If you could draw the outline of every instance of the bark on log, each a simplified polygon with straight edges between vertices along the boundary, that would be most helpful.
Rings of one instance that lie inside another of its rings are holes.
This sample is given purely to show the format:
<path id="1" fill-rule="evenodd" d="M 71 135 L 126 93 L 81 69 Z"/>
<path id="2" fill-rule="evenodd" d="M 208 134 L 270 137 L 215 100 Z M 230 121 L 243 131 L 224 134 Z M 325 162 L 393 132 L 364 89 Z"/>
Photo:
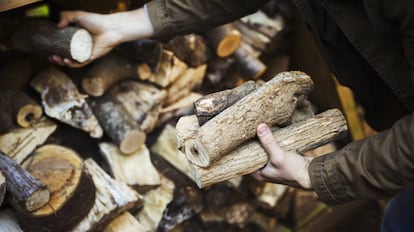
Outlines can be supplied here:
<path id="1" fill-rule="evenodd" d="M 187 35 L 177 36 L 173 38 L 168 41 L 167 48 L 172 51 L 177 57 L 187 63 L 191 67 L 195 68 L 201 65 L 206 63 L 209 55 L 208 46 L 207 48 L 206 42 L 202 36 L 195 34 L 189 34 Z"/>
<path id="2" fill-rule="evenodd" d="M 240 45 L 241 39 L 241 33 L 231 24 L 227 24 L 211 29 L 205 33 L 205 35 L 212 48 L 218 57 L 227 57 L 234 53 Z"/>
<path id="3" fill-rule="evenodd" d="M 136 151 L 144 144 L 146 139 L 146 135 L 140 128 L 132 117 L 127 111 L 123 105 L 112 96 L 108 94 L 101 96 L 101 97 L 90 99 L 90 104 L 93 111 L 96 116 L 106 132 L 115 144 L 119 147 L 120 151 L 126 154 L 130 154 Z"/>
<path id="4" fill-rule="evenodd" d="M 195 102 L 194 103 L 195 112 L 197 116 L 200 127 L 204 124 L 209 120 L 221 112 L 252 92 L 257 89 L 256 83 L 252 81 L 249 81 L 238 87 L 231 89 L 221 91 L 204 96 Z"/>
<path id="5" fill-rule="evenodd" d="M 6 179 L 4 175 L 3 175 L 1 171 L 0 172 L 0 207 L 1 207 L 3 202 L 6 190 Z"/>
<path id="6" fill-rule="evenodd" d="M 2 151 L 14 160 L 20 165 L 32 152 L 36 147 L 44 143 L 51 134 L 56 130 L 57 126 L 56 124 L 48 120 L 42 120 L 36 124 L 32 127 L 28 128 L 18 128 L 14 129 L 8 133 L 0 136 L 0 150 Z"/>
<path id="7" fill-rule="evenodd" d="M 137 192 L 133 190 L 125 184 L 114 180 L 103 170 L 99 166 L 93 159 L 87 159 L 84 163 L 86 169 L 92 177 L 96 190 L 96 197 L 92 207 L 87 216 L 74 228 L 69 231 L 73 232 L 94 231 L 99 231 L 105 227 L 109 222 L 120 215 L 127 210 L 140 207 L 142 203 L 142 197 Z"/>
<path id="8" fill-rule="evenodd" d="M 312 149 L 342 137 L 347 130 L 346 120 L 339 110 L 333 109 L 317 115 L 314 117 L 301 122 L 296 123 L 284 128 L 273 131 L 275 138 L 283 150 L 288 151 L 294 151 L 301 152 Z M 268 161 L 268 155 L 257 140 L 253 140 L 242 145 L 221 158 L 206 168 L 202 168 L 195 165 L 189 164 L 191 169 L 196 183 L 201 188 L 230 179 L 236 176 L 246 175 L 254 172 L 263 167 Z"/>
<path id="9" fill-rule="evenodd" d="M 6 30 L 10 36 L 6 44 L 12 48 L 17 50 L 45 55 L 56 54 L 62 57 L 70 58 L 79 62 L 85 62 L 90 58 L 93 46 L 92 36 L 84 29 L 74 26 L 70 26 L 60 29 L 56 27 L 56 23 L 51 21 L 36 19 L 25 19 L 23 20 L 19 20 L 7 22 Z"/>
<path id="10" fill-rule="evenodd" d="M 135 81 L 124 81 L 110 89 L 109 93 L 117 99 L 125 108 L 128 112 L 135 120 L 140 127 L 145 133 L 149 133 L 153 130 L 155 126 L 162 106 L 167 96 L 167 92 L 147 83 L 142 83 Z"/>
<path id="11" fill-rule="evenodd" d="M 137 64 L 134 63 L 122 57 L 113 54 L 109 54 L 101 58 L 93 63 L 91 68 L 85 75 L 82 80 L 82 86 L 84 91 L 88 94 L 95 97 L 103 95 L 106 91 L 108 89 L 116 83 L 129 78 L 136 78 L 136 71 Z"/>
<path id="12" fill-rule="evenodd" d="M 242 42 L 239 47 L 233 55 L 234 58 L 237 64 L 237 69 L 241 76 L 242 76 L 246 79 L 256 79 L 259 77 L 266 71 L 267 67 L 258 57 L 258 55 L 254 53 L 253 49 L 247 44 L 243 42 Z"/>
<path id="13" fill-rule="evenodd" d="M 102 232 L 149 232 L 135 217 L 128 212 L 124 212 L 124 213 L 113 220 L 104 228 Z"/>
<path id="14" fill-rule="evenodd" d="M 235 59 L 231 57 L 223 58 L 219 58 L 215 57 L 211 59 L 210 59 L 208 63 L 207 73 L 206 74 L 206 78 L 214 85 L 218 85 L 225 80 L 232 68 L 235 63 Z"/>
<path id="15" fill-rule="evenodd" d="M 11 197 L 11 203 L 17 208 L 21 208 L 30 212 L 39 209 L 49 202 L 50 193 L 46 186 L 39 181 L 27 171 L 5 154 L 2 152 L 0 152 L 0 170 L 5 176 L 7 180 L 6 184 L 6 188 L 8 193 Z"/>
<path id="16" fill-rule="evenodd" d="M 311 89 L 313 85 L 310 77 L 301 72 L 286 72 L 278 75 L 250 94 L 237 102 L 199 128 L 197 132 L 192 136 L 186 137 L 182 144 L 179 143 L 179 147 L 183 147 L 183 150 L 190 162 L 201 167 L 207 167 L 213 161 L 225 155 L 244 142 L 255 136 L 257 124 L 266 123 L 270 125 L 279 125 L 289 121 L 296 107 L 297 103 L 301 101 Z M 177 124 L 177 132 L 180 133 L 178 129 L 182 124 L 180 119 Z"/>
<path id="17" fill-rule="evenodd" d="M 268 17 L 264 12 L 259 10 L 256 13 L 248 15 L 240 19 L 240 23 L 241 22 L 247 25 L 257 31 L 269 37 L 270 38 L 274 38 L 284 29 L 285 25 L 284 19 L 281 15 L 277 15 L 273 18 Z"/>
<path id="18" fill-rule="evenodd" d="M 271 42 L 271 38 L 270 38 L 266 35 L 258 31 L 251 28 L 247 25 L 243 23 L 241 21 L 237 21 L 233 23 L 234 27 L 238 29 L 242 35 L 242 41 L 262 53 L 265 52 Z"/>
<path id="19" fill-rule="evenodd" d="M 39 148 L 21 165 L 28 170 L 33 176 L 37 178 L 46 185 L 51 194 L 48 204 L 30 213 L 24 211 L 18 210 L 20 224 L 24 230 L 31 231 L 68 231 L 78 224 L 88 213 L 92 206 L 95 199 L 95 187 L 90 175 L 85 171 L 82 158 L 74 151 L 58 145 L 46 145 Z"/>
<path id="20" fill-rule="evenodd" d="M 96 138 L 102 137 L 103 133 L 102 129 L 85 100 L 87 96 L 80 94 L 77 88 L 72 81 L 67 75 L 56 68 L 51 66 L 37 75 L 30 83 L 35 90 L 40 93 L 42 100 L 42 104 L 47 115 L 53 118 L 55 118 L 69 125 L 87 132 L 91 137 Z"/>
<path id="21" fill-rule="evenodd" d="M 102 154 L 110 167 L 111 172 L 113 177 L 118 181 L 125 183 L 142 191 L 152 187 L 160 185 L 160 176 L 158 172 L 153 165 L 150 158 L 150 154 L 146 146 L 144 145 L 138 150 L 132 154 L 127 156 L 123 155 L 115 145 L 108 143 L 100 143 L 99 146 Z"/>

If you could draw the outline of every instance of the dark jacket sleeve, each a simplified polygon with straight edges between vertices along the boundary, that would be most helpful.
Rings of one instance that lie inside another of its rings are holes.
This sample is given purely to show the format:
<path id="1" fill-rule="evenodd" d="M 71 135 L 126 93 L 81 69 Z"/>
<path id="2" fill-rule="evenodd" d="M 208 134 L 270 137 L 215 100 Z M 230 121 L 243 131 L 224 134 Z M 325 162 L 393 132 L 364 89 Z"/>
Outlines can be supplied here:
<path id="1" fill-rule="evenodd" d="M 366 139 L 352 143 L 338 151 L 315 159 L 311 162 L 309 170 L 313 187 L 317 193 L 321 200 L 329 204 L 336 204 L 345 202 L 356 199 L 371 198 L 382 198 L 392 196 L 403 190 L 414 186 L 414 112 L 410 115 L 396 122 L 392 128 L 388 130 Z M 410 65 L 411 73 L 411 77 L 414 86 L 414 14 L 412 10 L 414 7 L 414 1 L 408 0 L 397 1 L 389 0 L 382 1 L 384 12 L 384 19 L 392 23 L 399 28 L 402 40 L 402 45 L 406 58 Z"/>
<path id="2" fill-rule="evenodd" d="M 226 23 L 230 22 L 257 11 L 259 7 L 263 5 L 268 0 L 185 0 L 154 0 L 146 4 L 147 13 L 155 30 L 155 37 L 162 39 L 166 39 L 174 35 L 198 32 Z"/>

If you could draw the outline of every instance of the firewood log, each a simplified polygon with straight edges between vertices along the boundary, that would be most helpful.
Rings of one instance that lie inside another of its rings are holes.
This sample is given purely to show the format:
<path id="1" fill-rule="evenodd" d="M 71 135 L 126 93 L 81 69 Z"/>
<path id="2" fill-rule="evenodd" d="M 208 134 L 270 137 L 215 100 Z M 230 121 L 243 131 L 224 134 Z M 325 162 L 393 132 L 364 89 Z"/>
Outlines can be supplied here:
<path id="1" fill-rule="evenodd" d="M 302 72 L 286 72 L 278 75 L 255 91 L 240 100 L 210 120 L 202 126 L 191 136 L 185 137 L 183 144 L 179 143 L 190 162 L 201 167 L 207 167 L 213 161 L 226 154 L 244 142 L 256 135 L 256 128 L 259 123 L 266 123 L 270 125 L 281 124 L 285 123 L 289 121 L 293 113 L 297 103 L 300 102 L 313 86 L 311 78 Z M 180 133 L 179 127 L 184 126 L 180 119 L 177 124 L 177 132 Z"/>
<path id="2" fill-rule="evenodd" d="M 271 18 L 264 13 L 264 12 L 259 10 L 259 11 L 241 18 L 240 21 L 241 22 L 259 32 L 269 37 L 269 38 L 273 38 L 277 36 L 284 28 L 285 27 L 285 23 L 283 17 L 279 15 L 274 16 L 276 17 Z"/>
<path id="3" fill-rule="evenodd" d="M 104 228 L 102 232 L 127 232 L 125 231 L 132 232 L 145 232 L 149 231 L 132 215 L 128 212 L 124 212 L 124 213 L 113 220 Z"/>
<path id="4" fill-rule="evenodd" d="M 91 210 L 78 225 L 70 231 L 74 232 L 91 231 L 100 231 L 111 221 L 125 212 L 130 209 L 138 209 L 142 204 L 142 196 L 133 190 L 124 183 L 116 181 L 109 176 L 93 159 L 87 159 L 84 163 L 86 169 L 92 177 L 96 190 L 96 197 Z"/>
<path id="5" fill-rule="evenodd" d="M 6 179 L 4 175 L 3 175 L 1 171 L 0 174 L 0 206 L 2 205 L 4 198 L 6 190 Z"/>
<path id="6" fill-rule="evenodd" d="M 162 106 L 167 96 L 167 92 L 156 87 L 151 84 L 134 81 L 131 80 L 122 82 L 114 86 L 109 90 L 109 94 L 115 97 L 125 108 L 128 112 L 135 120 L 140 127 L 145 133 L 149 133 L 153 130 L 155 126 Z"/>
<path id="7" fill-rule="evenodd" d="M 205 35 L 212 48 L 218 57 L 227 57 L 235 52 L 239 46 L 241 41 L 241 33 L 231 24 L 227 24 L 220 26 L 216 27 L 206 32 Z"/>
<path id="8" fill-rule="evenodd" d="M 252 81 L 249 81 L 238 87 L 231 89 L 221 91 L 206 95 L 194 102 L 195 113 L 196 113 L 200 126 L 204 124 L 209 120 L 221 112 L 252 92 L 257 89 L 256 83 Z"/>
<path id="9" fill-rule="evenodd" d="M 30 83 L 33 88 L 41 95 L 42 100 L 42 104 L 47 115 L 53 118 L 55 118 L 69 125 L 87 132 L 92 138 L 99 138 L 103 136 L 103 131 L 93 113 L 85 100 L 87 96 L 80 94 L 77 88 L 69 77 L 65 73 L 52 66 L 37 75 Z"/>
<path id="10" fill-rule="evenodd" d="M 262 53 L 265 52 L 271 42 L 271 38 L 270 38 L 266 35 L 258 31 L 251 28 L 247 25 L 240 21 L 237 21 L 233 23 L 234 27 L 238 29 L 242 35 L 242 41 L 255 49 L 256 49 Z"/>
<path id="11" fill-rule="evenodd" d="M 39 209 L 49 202 L 50 193 L 46 186 L 38 180 L 29 172 L 18 164 L 8 156 L 2 152 L 0 152 L 0 171 L 5 175 L 6 179 L 6 186 L 7 192 L 11 197 L 11 201 L 14 206 L 25 210 L 30 212 Z"/>
<path id="12" fill-rule="evenodd" d="M 93 111 L 105 131 L 116 145 L 119 147 L 120 151 L 126 154 L 130 154 L 136 151 L 144 144 L 146 139 L 146 135 L 137 124 L 136 122 L 121 103 L 108 93 L 100 97 L 91 99 L 90 100 L 90 104 Z"/>
<path id="13" fill-rule="evenodd" d="M 291 125 L 284 128 L 274 130 L 273 134 L 283 150 L 288 151 L 293 151 L 302 152 L 322 145 L 339 138 L 347 131 L 346 121 L 340 110 L 332 109 L 317 115 L 314 117 Z M 240 176 L 252 173 L 263 167 L 268 161 L 268 155 L 257 140 L 253 140 L 246 143 L 227 154 L 206 168 L 199 167 L 190 163 L 190 169 L 197 185 L 201 188 L 230 179 L 236 176 Z M 197 127 L 197 122 L 195 118 L 195 123 L 193 127 Z"/>
<path id="14" fill-rule="evenodd" d="M 210 81 L 212 85 L 217 85 L 224 81 L 228 75 L 228 74 L 231 70 L 232 67 L 235 63 L 235 59 L 230 56 L 231 57 L 221 58 L 215 57 L 211 58 L 208 62 L 208 66 L 206 74 L 206 79 Z"/>
<path id="15" fill-rule="evenodd" d="M 33 127 L 25 128 L 17 128 L 12 130 L 8 133 L 4 134 L 0 136 L 0 150 L 2 151 L 14 160 L 20 165 L 31 153 L 36 147 L 44 143 L 47 139 L 56 129 L 57 125 L 51 121 L 45 119 L 38 122 Z"/>
<path id="16" fill-rule="evenodd" d="M 0 212 L 0 231 L 9 232 L 23 232 L 23 231 L 20 227 L 16 218 L 13 212 L 10 208 L 6 209 L 2 209 Z"/>
<path id="17" fill-rule="evenodd" d="M 12 20 L 5 23 L 6 27 L 6 31 L 9 36 L 5 43 L 11 48 L 17 50 L 45 55 L 57 54 L 62 57 L 70 58 L 79 62 L 85 62 L 90 58 L 93 46 L 92 36 L 84 29 L 74 26 L 70 26 L 60 29 L 57 27 L 55 22 L 38 19 L 23 19 L 21 20 Z"/>
<path id="18" fill-rule="evenodd" d="M 195 34 L 184 35 L 176 36 L 169 40 L 166 47 L 174 53 L 178 58 L 187 63 L 190 67 L 195 68 L 207 62 L 209 54 L 209 51 L 205 40 L 202 36 Z"/>
<path id="19" fill-rule="evenodd" d="M 36 123 L 42 116 L 43 112 L 42 107 L 29 97 L 22 91 L 18 90 L 5 90 L 0 92 L 0 107 L 3 113 L 7 113 L 10 114 L 13 121 L 17 123 L 18 126 L 23 127 L 29 127 Z"/>
<path id="20" fill-rule="evenodd" d="M 35 177 L 39 179 L 42 183 L 46 185 L 51 194 L 48 204 L 30 213 L 18 209 L 18 219 L 21 225 L 24 230 L 43 231 L 68 231 L 79 223 L 88 213 L 92 206 L 95 199 L 95 187 L 91 177 L 87 171 L 85 171 L 82 158 L 74 151 L 68 148 L 62 146 L 49 144 L 42 146 L 35 150 L 34 154 L 27 159 L 22 165 L 26 169 Z"/>
<path id="21" fill-rule="evenodd" d="M 168 96 L 166 100 L 165 105 L 170 105 L 177 101 L 177 100 L 186 96 L 191 93 L 191 92 L 202 84 L 206 71 L 207 65 L 204 64 L 195 68 L 189 68 L 174 82 L 173 82 L 167 90 L 168 92 Z"/>
<path id="22" fill-rule="evenodd" d="M 234 58 L 237 64 L 237 69 L 241 76 L 242 76 L 246 79 L 256 79 L 259 77 L 266 71 L 267 67 L 263 62 L 259 59 L 257 54 L 254 54 L 254 50 L 247 44 L 243 42 L 242 42 L 239 47 L 233 55 Z"/>
<path id="23" fill-rule="evenodd" d="M 137 64 L 128 60 L 124 57 L 113 54 L 109 54 L 101 58 L 93 63 L 91 68 L 85 75 L 82 80 L 82 87 L 85 92 L 90 95 L 95 97 L 103 95 L 106 91 L 108 89 L 116 83 L 129 78 L 136 78 L 136 71 Z"/>
<path id="24" fill-rule="evenodd" d="M 127 156 L 123 155 L 115 145 L 108 143 L 100 143 L 99 145 L 101 152 L 108 164 L 110 168 L 112 174 L 117 181 L 123 182 L 133 187 L 140 189 L 144 189 L 152 188 L 160 184 L 160 176 L 158 172 L 153 165 L 150 158 L 150 154 L 146 146 L 144 145 L 134 153 Z"/>
<path id="25" fill-rule="evenodd" d="M 286 192 L 288 188 L 288 186 L 280 184 L 270 183 L 265 183 L 263 188 L 260 194 L 257 198 L 257 200 L 259 203 L 263 208 L 267 208 L 274 209 L 281 198 Z"/>

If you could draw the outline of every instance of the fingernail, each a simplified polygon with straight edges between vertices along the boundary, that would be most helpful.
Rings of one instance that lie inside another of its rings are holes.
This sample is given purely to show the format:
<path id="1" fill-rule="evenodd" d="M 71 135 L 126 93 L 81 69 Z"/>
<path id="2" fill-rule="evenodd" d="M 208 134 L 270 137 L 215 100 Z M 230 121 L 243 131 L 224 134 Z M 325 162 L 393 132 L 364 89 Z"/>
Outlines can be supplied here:
<path id="1" fill-rule="evenodd" d="M 268 128 L 265 124 L 260 124 L 257 129 L 259 137 L 260 136 L 261 136 L 265 134 L 267 132 Z"/>

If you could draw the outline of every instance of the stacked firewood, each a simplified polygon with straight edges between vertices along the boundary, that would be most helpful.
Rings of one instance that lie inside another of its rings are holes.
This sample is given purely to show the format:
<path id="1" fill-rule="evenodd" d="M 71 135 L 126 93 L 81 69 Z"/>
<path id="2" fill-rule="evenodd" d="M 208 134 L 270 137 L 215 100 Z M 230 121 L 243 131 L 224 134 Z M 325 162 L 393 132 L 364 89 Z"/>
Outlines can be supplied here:
<path id="1" fill-rule="evenodd" d="M 247 175 L 264 166 L 269 158 L 254 136 L 257 123 L 265 122 L 274 126 L 274 133 L 284 149 L 303 152 L 327 143 L 340 136 L 346 131 L 346 123 L 340 111 L 332 110 L 316 115 L 306 97 L 312 87 L 311 78 L 302 72 L 284 72 L 265 82 L 259 80 L 267 68 L 260 55 L 277 50 L 288 27 L 284 16 L 258 12 L 229 24 L 215 28 L 204 33 L 178 36 L 168 41 L 140 40 L 120 45 L 109 54 L 78 70 L 50 65 L 41 56 L 21 57 L 19 52 L 62 55 L 82 62 L 89 58 L 93 42 L 85 30 L 75 27 L 58 30 L 49 21 L 27 19 L 13 21 L 0 35 L 8 37 L 2 42 L 8 50 L 2 52 L 1 80 L 0 99 L 0 206 L 0 230 L 25 231 L 222 231 L 238 230 L 255 231 L 270 231 L 278 227 L 277 218 L 286 216 L 291 206 L 292 190 L 282 185 L 260 183 Z"/>

